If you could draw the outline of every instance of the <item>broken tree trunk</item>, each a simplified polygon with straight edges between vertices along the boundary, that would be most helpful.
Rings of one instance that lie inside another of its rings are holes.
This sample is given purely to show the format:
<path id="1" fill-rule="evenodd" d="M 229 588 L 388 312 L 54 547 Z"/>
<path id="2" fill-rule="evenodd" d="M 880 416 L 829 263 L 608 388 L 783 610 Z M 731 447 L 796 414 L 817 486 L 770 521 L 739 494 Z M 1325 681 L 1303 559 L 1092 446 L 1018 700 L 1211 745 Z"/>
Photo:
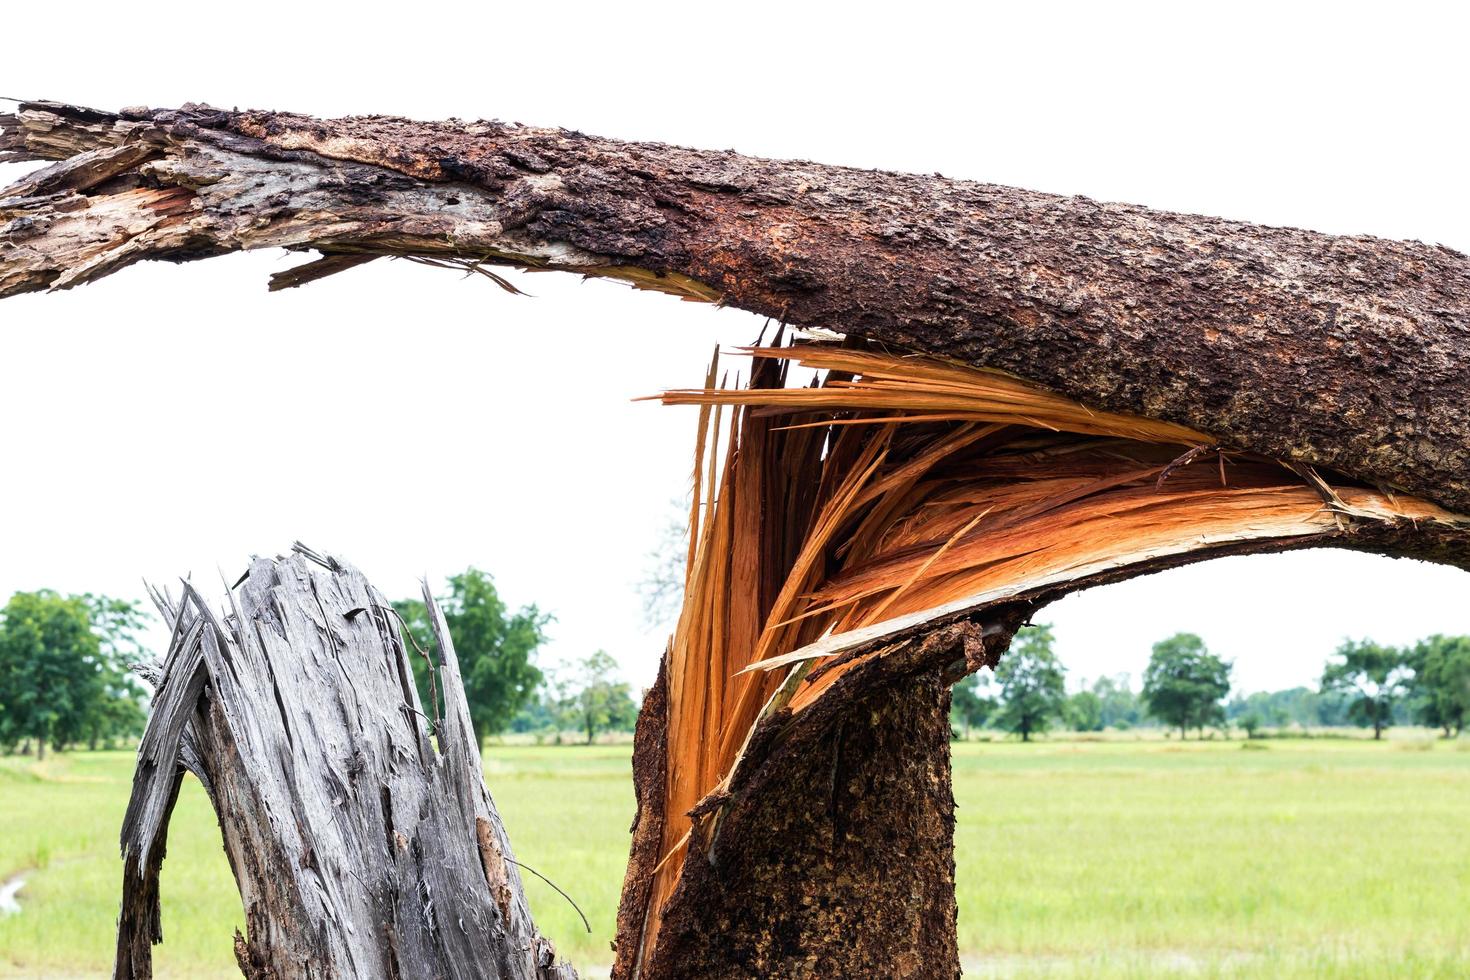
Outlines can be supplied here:
<path id="1" fill-rule="evenodd" d="M 1365 237 L 1338 237 L 948 179 L 761 159 L 492 122 L 417 122 L 384 116 L 323 120 L 281 112 L 231 112 L 200 106 L 108 112 L 30 101 L 0 120 L 0 159 L 62 160 L 0 193 L 0 295 L 84 283 L 146 258 L 185 260 L 259 247 L 317 248 L 325 259 L 281 275 L 275 285 L 295 285 L 385 254 L 574 271 L 737 306 L 808 328 L 822 327 L 1010 371 L 1094 406 L 1176 421 L 1264 455 L 1323 465 L 1470 510 L 1470 376 L 1462 369 L 1470 337 L 1470 258 L 1446 248 Z"/>
<path id="2" fill-rule="evenodd" d="M 928 763 L 945 752 L 946 726 L 921 723 L 944 714 L 927 681 L 994 665 L 1018 623 L 1047 601 L 1069 591 L 1215 556 L 1325 545 L 1431 556 L 1464 565 L 1470 552 L 1470 518 L 1409 495 L 1392 495 L 1341 474 L 1220 448 L 1209 435 L 1173 424 L 1094 410 L 1013 377 L 919 356 L 871 349 L 849 340 L 753 348 L 747 388 L 713 387 L 667 392 L 665 402 L 702 406 L 695 493 L 684 607 L 666 655 L 659 694 L 642 716 L 636 764 L 639 815 L 619 923 L 617 977 L 672 977 L 690 961 L 715 974 L 953 976 L 955 965 L 937 908 L 946 907 L 944 866 L 948 770 Z M 812 385 L 786 387 L 786 368 L 792 361 L 823 372 Z M 849 743 L 873 764 L 845 767 Z M 871 922 L 880 939 L 850 930 L 854 922 Z M 925 774 L 937 791 L 908 781 Z"/>
<path id="3" fill-rule="evenodd" d="M 657 943 L 646 949 L 639 944 L 644 922 L 620 920 L 615 976 L 653 978 L 846 977 L 959 978 L 953 843 L 954 811 L 949 754 L 949 662 L 964 659 L 967 645 L 973 648 L 981 630 L 966 622 L 907 642 L 840 683 L 844 688 L 798 726 L 789 712 L 774 712 L 754 733 L 746 755 L 760 764 L 743 766 L 726 789 L 702 802 L 696 813 L 719 818 L 697 822 L 688 849 L 699 858 L 686 863 L 676 894 L 664 907 Z M 636 842 L 628 880 L 647 880 L 649 850 L 641 853 Z M 647 900 L 625 894 L 623 912 L 641 921 Z M 640 719 L 644 730 L 660 729 L 668 718 Z M 640 803 L 657 794 L 657 786 L 640 786 Z M 640 824 L 659 822 L 648 809 L 640 807 Z M 990 642 L 997 657 L 1010 632 Z"/>
<path id="4" fill-rule="evenodd" d="M 501 980 L 575 980 L 532 922 L 508 839 L 486 788 L 452 643 L 426 586 L 440 657 L 440 716 L 429 720 L 420 705 L 403 636 L 389 603 L 355 570 L 300 548 L 287 559 L 257 560 L 231 595 L 231 612 L 217 617 L 190 584 L 178 604 L 159 595 L 161 611 L 175 624 L 169 653 L 152 677 L 157 689 L 122 834 L 125 871 L 114 976 L 120 980 L 151 977 L 151 945 L 162 940 L 158 893 L 168 822 L 185 769 L 198 776 L 215 809 L 246 914 L 247 936 L 235 936 L 236 959 L 247 978 L 497 978 Z"/>
<path id="5" fill-rule="evenodd" d="M 1042 387 L 1006 393 L 1001 418 L 945 401 L 935 420 L 883 417 L 874 440 L 837 434 L 873 405 L 809 404 L 812 445 L 753 422 L 776 405 L 746 400 L 726 442 L 772 465 L 760 472 L 711 452 L 709 491 L 725 472 L 728 507 L 707 507 L 704 557 L 691 550 L 690 576 L 708 588 L 686 614 L 640 722 L 634 769 L 639 808 L 619 924 L 616 976 L 954 975 L 948 786 L 940 726 L 944 695 L 933 681 L 992 663 L 1027 612 L 1065 592 L 1212 556 L 1330 544 L 1470 565 L 1470 258 L 1445 248 L 1260 226 L 945 179 L 757 159 L 488 122 L 425 123 L 379 117 L 324 121 L 285 113 L 130 109 L 117 113 L 26 102 L 0 121 L 0 158 L 60 161 L 0 193 L 0 296 L 89 282 L 141 259 L 189 260 L 252 247 L 319 249 L 322 258 L 274 277 L 273 287 L 295 286 L 388 255 L 493 273 L 494 266 L 573 271 L 763 313 L 802 328 L 831 328 L 864 353 L 924 352 L 948 363 L 1002 369 Z M 818 611 L 841 630 L 813 641 L 809 619 L 787 629 L 796 583 L 836 604 Z M 898 522 L 912 491 L 961 523 Z M 1140 515 L 1121 536 L 1105 526 L 1114 504 Z M 958 484 L 917 489 L 906 466 Z M 967 376 L 956 383 L 968 401 L 992 382 Z M 1023 414 L 1038 403 L 1060 414 L 1039 426 Z M 758 528 L 756 556 L 731 558 Z M 1215 488 L 1199 475 L 1206 463 L 1221 472 Z M 829 388 L 857 375 L 831 368 Z M 831 481 L 811 468 L 833 459 Z M 723 396 L 691 395 L 707 409 Z M 1089 415 L 1117 412 L 1099 429 Z"/>

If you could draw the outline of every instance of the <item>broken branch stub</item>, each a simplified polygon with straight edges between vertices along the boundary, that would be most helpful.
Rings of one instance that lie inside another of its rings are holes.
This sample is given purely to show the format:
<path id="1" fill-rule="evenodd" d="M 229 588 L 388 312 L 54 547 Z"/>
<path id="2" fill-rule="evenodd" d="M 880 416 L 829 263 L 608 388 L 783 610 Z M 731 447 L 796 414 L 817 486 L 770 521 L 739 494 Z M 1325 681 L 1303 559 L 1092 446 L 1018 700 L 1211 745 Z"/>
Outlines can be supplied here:
<path id="1" fill-rule="evenodd" d="M 486 788 L 452 642 L 427 586 L 424 593 L 440 647 L 442 708 L 431 729 L 414 688 L 412 669 L 391 607 L 357 570 L 303 549 L 285 559 L 258 559 L 230 597 L 230 613 L 217 617 L 192 585 L 177 604 L 157 596 L 175 626 L 145 736 L 121 840 L 125 862 L 115 979 L 136 980 L 152 976 L 151 945 L 162 940 L 157 893 L 168 823 L 185 768 L 199 777 L 215 809 L 246 914 L 247 936 L 235 936 L 236 959 L 247 978 L 500 978 L 504 980 L 574 980 L 575 973 L 535 929 L 503 825 Z"/>

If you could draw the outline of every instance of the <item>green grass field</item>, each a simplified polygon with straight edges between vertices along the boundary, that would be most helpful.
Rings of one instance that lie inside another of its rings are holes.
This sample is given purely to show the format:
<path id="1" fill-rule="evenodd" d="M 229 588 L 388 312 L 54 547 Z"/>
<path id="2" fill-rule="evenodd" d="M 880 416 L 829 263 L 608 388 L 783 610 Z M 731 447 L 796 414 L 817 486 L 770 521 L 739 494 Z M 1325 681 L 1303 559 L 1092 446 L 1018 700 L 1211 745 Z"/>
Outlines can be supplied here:
<path id="1" fill-rule="evenodd" d="M 967 976 L 1452 977 L 1470 976 L 1470 752 L 1415 731 L 1381 744 L 1355 739 L 1237 741 L 1075 740 L 963 744 L 955 752 L 960 935 Z M 21 869 L 34 869 L 19 897 L 24 911 L 0 920 L 0 977 L 97 976 L 110 964 L 120 868 L 115 842 L 132 772 L 130 752 L 71 754 L 44 764 L 0 758 L 0 880 Z M 627 746 L 567 747 L 493 747 L 487 754 L 487 775 L 521 859 L 574 894 L 594 925 L 589 937 L 563 899 L 532 877 L 527 885 L 538 922 L 579 967 L 606 965 L 632 807 Z M 234 977 L 230 938 L 242 917 L 211 813 L 197 784 L 189 783 L 173 820 L 163 881 L 165 942 L 156 950 L 160 977 Z"/>

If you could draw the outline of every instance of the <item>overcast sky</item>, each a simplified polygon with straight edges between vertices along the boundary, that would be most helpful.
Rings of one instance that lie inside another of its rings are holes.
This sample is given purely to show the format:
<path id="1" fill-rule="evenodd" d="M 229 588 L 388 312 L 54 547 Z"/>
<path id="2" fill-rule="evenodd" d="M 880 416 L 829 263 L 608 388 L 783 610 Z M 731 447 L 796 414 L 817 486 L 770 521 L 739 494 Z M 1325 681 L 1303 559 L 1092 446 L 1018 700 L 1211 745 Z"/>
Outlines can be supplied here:
<path id="1" fill-rule="evenodd" d="M 796 4 L 439 5 L 374 17 L 368 4 L 345 16 L 302 3 L 234 7 L 98 5 L 60 32 L 54 9 L 7 10 L 0 93 L 111 107 L 198 102 L 329 115 L 378 112 L 425 118 L 491 117 L 769 156 L 924 172 L 1334 232 L 1410 237 L 1470 250 L 1470 196 L 1466 182 L 1467 21 L 1447 4 L 1301 5 L 1154 6 L 1006 4 L 1003 9 L 911 2 L 870 15 L 806 13 Z M 558 275 L 517 275 L 530 299 L 409 263 L 381 261 L 291 293 L 266 294 L 267 275 L 302 257 L 260 252 L 182 266 L 141 265 L 85 289 L 0 303 L 0 594 L 42 587 L 140 596 L 140 579 L 236 577 L 251 553 L 279 553 L 298 538 L 356 563 L 391 596 L 475 564 L 492 572 L 510 602 L 534 602 L 557 616 L 547 663 L 607 648 L 637 686 L 650 682 L 663 639 L 642 625 L 636 585 L 673 501 L 685 492 L 693 427 L 692 411 L 631 403 L 630 398 L 698 381 L 713 345 L 749 343 L 761 327 L 750 315 Z M 1213 562 L 1071 597 L 1045 611 L 1074 677 L 1143 669 L 1152 641 L 1189 629 L 1237 662 L 1236 683 L 1249 690 L 1312 682 L 1342 636 L 1405 642 L 1429 632 L 1470 632 L 1467 580 L 1455 570 L 1331 551 Z M 0 165 L 0 185 L 28 168 Z"/>

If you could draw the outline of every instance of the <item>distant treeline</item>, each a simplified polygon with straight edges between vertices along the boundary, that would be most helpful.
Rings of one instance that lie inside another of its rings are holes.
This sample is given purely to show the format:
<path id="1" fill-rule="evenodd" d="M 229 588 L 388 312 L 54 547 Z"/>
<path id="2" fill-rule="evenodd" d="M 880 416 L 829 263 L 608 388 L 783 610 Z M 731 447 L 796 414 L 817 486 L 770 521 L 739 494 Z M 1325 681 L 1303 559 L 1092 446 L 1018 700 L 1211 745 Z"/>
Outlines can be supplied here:
<path id="1" fill-rule="evenodd" d="M 501 600 L 489 574 L 472 567 L 449 579 L 449 593 L 436 598 L 447 622 L 462 674 L 473 725 L 481 740 L 506 732 L 531 733 L 560 742 L 563 732 L 574 732 L 588 744 L 605 731 L 631 730 L 637 711 L 628 683 L 617 680 L 618 664 L 606 651 L 598 650 L 581 659 L 546 671 L 535 665 L 535 654 L 546 639 L 545 630 L 553 620 L 532 604 L 512 613 Z M 414 666 L 422 703 L 432 705 L 437 696 L 431 680 L 434 645 L 424 605 L 420 600 L 402 600 L 393 604 L 417 653 Z"/>
<path id="2" fill-rule="evenodd" d="M 0 752 L 35 754 L 81 745 L 94 748 L 131 741 L 143 733 L 148 693 L 131 671 L 132 664 L 150 659 L 137 638 L 152 617 L 136 602 L 91 595 L 66 595 L 44 590 L 14 594 L 0 612 Z M 631 730 L 638 709 L 627 683 L 617 679 L 617 661 L 600 649 L 571 664 L 545 671 L 534 662 L 552 618 L 531 605 L 512 612 L 501 599 L 489 575 L 473 567 L 449 579 L 447 593 L 439 599 L 458 658 L 474 728 L 482 740 L 511 729 L 561 741 L 565 732 L 591 743 L 601 732 Z M 392 603 L 399 617 L 426 717 L 437 710 L 439 678 L 438 652 L 422 600 L 406 599 Z"/>
<path id="3" fill-rule="evenodd" d="M 1345 641 L 1325 665 L 1320 686 L 1230 696 L 1233 663 L 1212 655 L 1198 635 L 1180 632 L 1155 644 L 1140 690 L 1134 691 L 1129 674 L 1103 676 L 1069 694 L 1066 690 L 1064 668 L 1053 651 L 1054 640 L 1049 625 L 1023 629 L 992 675 L 984 670 L 955 686 L 952 721 L 958 732 L 987 727 L 1017 734 L 1024 740 L 1053 726 L 1083 732 L 1153 727 L 1178 728 L 1181 734 L 1237 727 L 1254 737 L 1269 729 L 1359 726 L 1373 729 L 1376 739 L 1389 724 L 1417 724 L 1440 728 L 1446 737 L 1457 737 L 1470 710 L 1470 637 L 1433 635 L 1407 647 L 1390 647 L 1369 640 Z"/>
<path id="4" fill-rule="evenodd" d="M 1269 728 L 1370 726 L 1377 737 L 1390 724 L 1428 724 L 1456 737 L 1470 709 L 1470 637 L 1432 636 L 1403 649 L 1367 641 L 1346 641 L 1325 666 L 1319 687 L 1230 696 L 1233 664 L 1211 653 L 1197 635 L 1182 632 L 1156 643 L 1138 691 L 1127 674 L 1100 677 L 1069 695 L 1050 626 L 1022 629 L 996 669 L 969 676 L 954 688 L 953 722 L 957 731 L 991 727 L 1027 739 L 1054 726 L 1084 732 L 1162 726 L 1199 734 L 1235 726 L 1254 736 Z M 137 638 L 150 617 L 137 602 L 88 594 L 67 596 L 47 590 L 16 593 L 0 611 L 0 751 L 8 753 L 115 744 L 140 735 L 148 696 L 129 666 L 147 658 Z M 449 579 L 449 591 L 439 599 L 459 660 L 474 727 L 482 739 L 510 731 L 559 742 L 567 732 L 588 743 L 607 731 L 632 731 L 638 706 L 614 659 L 603 651 L 545 672 L 534 662 L 552 618 L 532 605 L 509 611 L 486 572 L 471 568 Z M 423 602 L 409 598 L 392 604 L 401 621 L 426 715 L 439 703 L 437 650 Z"/>

